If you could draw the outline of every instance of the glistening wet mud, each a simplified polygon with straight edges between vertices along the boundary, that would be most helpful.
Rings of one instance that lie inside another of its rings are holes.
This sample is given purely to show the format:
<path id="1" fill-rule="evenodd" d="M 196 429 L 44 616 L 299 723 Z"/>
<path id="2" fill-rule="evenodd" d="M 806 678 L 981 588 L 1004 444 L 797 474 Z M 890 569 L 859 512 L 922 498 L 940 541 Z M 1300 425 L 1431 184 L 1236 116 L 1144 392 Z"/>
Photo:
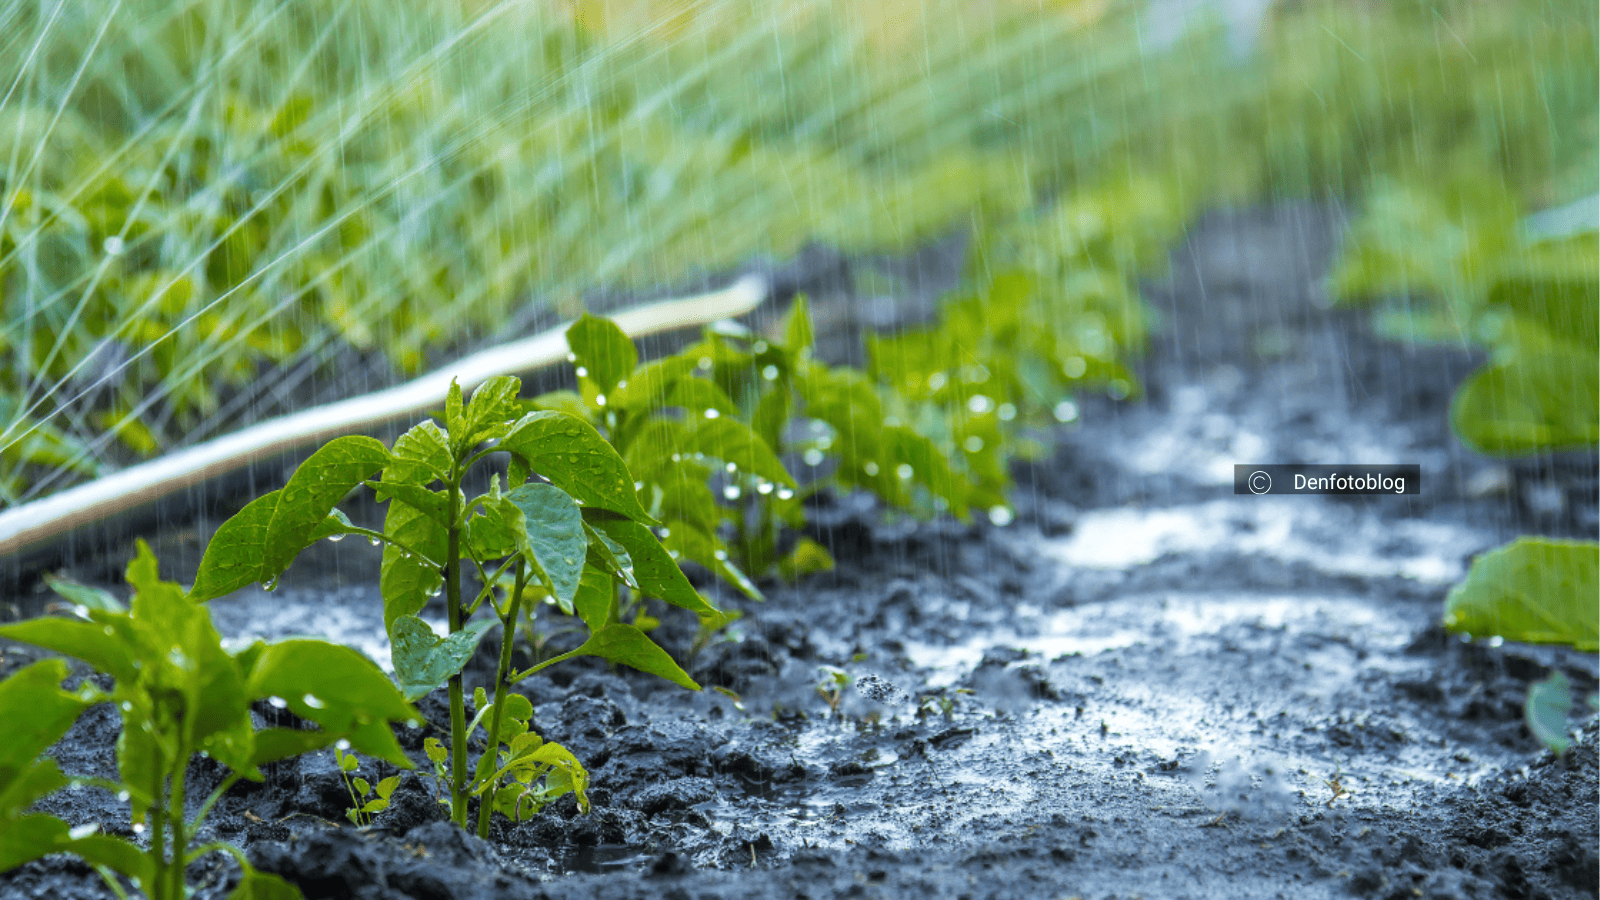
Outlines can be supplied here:
<path id="1" fill-rule="evenodd" d="M 1525 532 L 1594 536 L 1593 458 L 1512 466 L 1472 456 L 1452 440 L 1444 419 L 1451 390 L 1477 360 L 1458 350 L 1401 347 L 1373 339 L 1358 313 L 1325 308 L 1317 288 L 1338 222 L 1325 208 L 1282 206 L 1203 219 L 1175 258 L 1171 282 L 1150 290 L 1165 326 L 1140 366 L 1148 396 L 1133 405 L 1081 398 L 1082 426 L 1059 434 L 1054 457 L 1019 471 L 1018 516 L 1013 524 L 888 523 L 857 497 L 817 507 L 813 534 L 833 549 L 840 568 L 793 586 L 771 585 L 765 605 L 718 596 L 746 616 L 690 663 L 697 680 L 736 693 L 691 693 L 594 663 L 557 667 L 525 683 L 539 731 L 571 748 L 591 770 L 594 811 L 583 817 L 568 800 L 523 823 L 498 821 L 488 842 L 450 828 L 427 780 L 411 775 L 369 829 L 342 824 L 348 798 L 326 753 L 275 765 L 262 786 L 241 785 L 222 801 L 208 828 L 315 897 L 401 898 L 1130 897 L 1592 897 L 1598 892 L 1596 723 L 1589 718 L 1565 758 L 1546 753 L 1523 727 L 1521 703 L 1529 683 L 1559 669 L 1585 697 L 1596 689 L 1596 657 L 1559 649 L 1463 642 L 1436 627 L 1444 596 L 1474 554 Z M 252 589 L 214 606 L 230 635 L 320 633 L 384 656 L 372 548 L 348 541 L 319 548 L 270 594 Z M 1232 462 L 1420 462 L 1424 493 L 1411 497 L 1234 497 Z M 0 877 L 5 896 L 109 897 L 81 864 L 54 858 Z M 57 749 L 68 772 L 109 771 L 116 716 L 97 709 Z M 51 800 L 48 812 L 125 829 L 126 808 L 87 788 Z M 448 720 L 438 693 L 422 704 L 429 723 L 400 735 L 414 758 Z M 200 897 L 225 894 L 232 871 L 219 857 L 195 873 Z M 819 666 L 840 667 L 854 679 L 836 698 L 818 694 Z M 693 624 L 667 614 L 660 639 L 686 653 Z M 6 648 L 7 671 L 30 659 L 29 650 Z M 478 658 L 468 675 L 484 679 L 492 662 Z"/>

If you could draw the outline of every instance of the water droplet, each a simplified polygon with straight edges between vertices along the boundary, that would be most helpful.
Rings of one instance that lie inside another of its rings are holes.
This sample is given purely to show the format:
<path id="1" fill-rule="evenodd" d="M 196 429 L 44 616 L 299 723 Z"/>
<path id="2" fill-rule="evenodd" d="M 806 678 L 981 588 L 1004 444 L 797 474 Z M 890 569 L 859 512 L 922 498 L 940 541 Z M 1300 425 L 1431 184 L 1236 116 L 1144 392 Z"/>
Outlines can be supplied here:
<path id="1" fill-rule="evenodd" d="M 1013 404 L 1008 402 L 1000 404 L 997 410 L 998 417 L 1003 421 L 1012 421 L 1017 416 L 1017 407 Z"/>
<path id="2" fill-rule="evenodd" d="M 120 802 L 126 802 L 130 800 L 131 796 L 130 792 L 126 790 L 118 791 L 117 798 Z"/>
<path id="3" fill-rule="evenodd" d="M 931 392 L 935 392 L 940 390 L 949 382 L 946 374 L 942 372 L 936 372 L 929 376 L 928 383 L 928 387 Z"/>
<path id="4" fill-rule="evenodd" d="M 1086 360 L 1080 356 L 1073 356 L 1063 361 L 1062 366 L 1063 374 L 1070 379 L 1077 379 L 1082 377 L 1086 374 L 1088 366 Z"/>
<path id="5" fill-rule="evenodd" d="M 406 721 L 406 725 L 411 728 L 417 728 L 421 726 L 421 721 L 415 718 L 411 718 Z"/>
<path id="6" fill-rule="evenodd" d="M 623 379 L 618 381 L 616 385 L 616 389 L 620 390 L 626 388 L 628 383 L 627 379 Z"/>
<path id="7" fill-rule="evenodd" d="M 331 543 L 336 543 L 342 541 L 347 535 L 344 533 L 338 533 L 327 536 L 327 541 Z"/>
<path id="8" fill-rule="evenodd" d="M 1504 640 L 1503 636 L 1496 635 L 1489 638 L 1487 642 L 1491 648 L 1499 648 L 1504 644 Z"/>
<path id="9" fill-rule="evenodd" d="M 709 356 L 704 356 L 699 359 L 698 364 L 698 369 L 709 371 L 713 366 L 713 361 Z"/>
<path id="10" fill-rule="evenodd" d="M 982 451 L 985 446 L 984 440 L 980 436 L 973 435 L 966 438 L 963 444 L 964 449 L 970 453 L 977 453 Z"/>
<path id="11" fill-rule="evenodd" d="M 682 461 L 682 454 L 674 452 L 670 457 L 671 461 L 675 463 Z"/>
<path id="12" fill-rule="evenodd" d="M 269 705 L 277 709 L 285 709 L 287 706 L 287 702 L 284 698 L 277 696 L 270 696 L 268 700 Z"/>
<path id="13" fill-rule="evenodd" d="M 347 739 L 341 739 L 337 741 L 335 746 L 341 751 L 348 751 L 351 745 Z"/>
<path id="14" fill-rule="evenodd" d="M 720 412 L 714 408 L 708 408 L 703 413 L 704 417 L 709 420 L 713 420 L 720 417 Z"/>
<path id="15" fill-rule="evenodd" d="M 755 354 L 761 354 L 767 352 L 769 348 L 769 344 L 763 340 L 758 340 L 752 345 L 752 349 Z"/>
<path id="16" fill-rule="evenodd" d="M 121 254 L 125 248 L 124 240 L 119 236 L 110 236 L 105 239 L 103 247 L 105 253 L 113 256 Z"/>
<path id="17" fill-rule="evenodd" d="M 803 460 L 806 465 L 813 467 L 820 465 L 824 459 L 824 455 L 821 450 L 814 448 L 808 448 L 803 455 Z"/>
<path id="18" fill-rule="evenodd" d="M 595 398 L 595 405 L 599 407 L 605 407 L 607 403 L 607 397 L 603 394 L 597 394 Z"/>
<path id="19" fill-rule="evenodd" d="M 993 400 L 986 395 L 976 394 L 969 398 L 967 404 L 968 410 L 975 414 L 985 414 L 992 410 L 994 406 Z"/>
<path id="20" fill-rule="evenodd" d="M 732 475 L 737 472 L 738 468 L 737 464 L 733 462 L 729 462 L 725 464 L 725 471 Z"/>
<path id="21" fill-rule="evenodd" d="M 644 486 L 644 482 L 640 481 L 634 481 L 634 488 L 636 491 L 643 490 Z"/>
<path id="22" fill-rule="evenodd" d="M 718 549 L 714 551 L 714 558 L 720 561 L 726 561 L 728 558 L 728 554 L 726 550 L 722 549 Z"/>
<path id="23" fill-rule="evenodd" d="M 143 834 L 147 827 L 142 823 L 135 823 L 132 827 L 133 832 L 136 834 Z M 132 879 L 132 884 L 137 888 L 142 888 L 142 883 L 139 878 L 136 877 Z"/>
<path id="24" fill-rule="evenodd" d="M 668 551 L 670 559 L 676 560 L 680 558 L 680 553 L 675 550 L 670 550 Z"/>
<path id="25" fill-rule="evenodd" d="M 128 701 L 124 701 L 120 704 L 120 708 L 125 712 L 131 712 L 133 708 L 132 703 Z"/>
<path id="26" fill-rule="evenodd" d="M 671 536 L 671 530 L 666 527 L 662 527 L 657 530 L 658 538 L 664 540 Z"/>
<path id="27" fill-rule="evenodd" d="M 265 591 L 272 592 L 277 589 L 279 577 L 277 576 L 272 576 L 261 582 L 261 586 Z"/>
<path id="28" fill-rule="evenodd" d="M 104 627 L 103 631 L 106 635 L 110 636 L 114 636 L 115 632 L 114 627 L 108 625 Z"/>
<path id="29" fill-rule="evenodd" d="M 1003 527 L 1010 524 L 1014 518 L 1014 513 L 1010 508 L 1003 505 L 997 505 L 992 507 L 988 511 L 988 515 L 991 522 L 996 526 Z"/>
<path id="30" fill-rule="evenodd" d="M 833 437 L 830 435 L 824 435 L 819 437 L 815 443 L 819 449 L 824 450 L 831 448 L 833 441 Z"/>
<path id="31" fill-rule="evenodd" d="M 726 485 L 723 490 L 723 495 L 728 501 L 737 500 L 741 495 L 742 492 L 738 485 Z"/>
<path id="32" fill-rule="evenodd" d="M 589 374 L 587 368 L 582 366 L 576 366 L 575 373 L 579 378 L 585 377 Z"/>
<path id="33" fill-rule="evenodd" d="M 566 356 L 567 361 L 572 363 L 576 363 L 577 357 L 575 353 L 569 352 Z"/>
<path id="34" fill-rule="evenodd" d="M 778 378 L 779 372 L 778 368 L 774 365 L 769 364 L 762 369 L 762 376 L 765 380 L 774 381 Z"/>
<path id="35" fill-rule="evenodd" d="M 877 476 L 881 470 L 875 461 L 869 461 L 863 465 L 863 471 L 869 476 Z"/>
<path id="36" fill-rule="evenodd" d="M 793 490 L 787 487 L 778 487 L 776 494 L 777 498 L 781 500 L 788 500 L 793 498 L 795 493 Z"/>
<path id="37" fill-rule="evenodd" d="M 903 480 L 910 480 L 914 474 L 914 469 L 910 464 L 902 463 L 896 467 L 896 473 L 899 478 Z"/>
<path id="38" fill-rule="evenodd" d="M 431 598 L 435 598 L 440 596 L 443 590 L 442 583 L 427 594 Z"/>
<path id="39" fill-rule="evenodd" d="M 774 489 L 774 485 L 770 482 L 762 481 L 756 485 L 757 492 L 762 495 L 768 495 L 772 493 Z"/>
<path id="40" fill-rule="evenodd" d="M 307 706 L 313 709 L 322 709 L 326 706 L 325 702 L 313 694 L 307 693 L 302 698 L 302 702 Z"/>
<path id="41" fill-rule="evenodd" d="M 80 604 L 73 606 L 73 611 L 76 616 L 87 619 L 88 618 L 89 610 L 87 606 Z"/>
<path id="42" fill-rule="evenodd" d="M 383 542 L 377 537 L 369 537 L 368 541 L 371 546 L 375 547 L 379 546 Z"/>
<path id="43" fill-rule="evenodd" d="M 989 380 L 991 373 L 986 367 L 980 364 L 974 364 L 962 368 L 961 373 L 963 380 L 969 383 L 980 383 Z"/>
<path id="44" fill-rule="evenodd" d="M 1057 421 L 1062 423 L 1066 423 L 1074 421 L 1078 418 L 1079 413 L 1077 405 L 1072 400 L 1063 400 L 1056 405 L 1053 410 L 1053 414 Z"/>

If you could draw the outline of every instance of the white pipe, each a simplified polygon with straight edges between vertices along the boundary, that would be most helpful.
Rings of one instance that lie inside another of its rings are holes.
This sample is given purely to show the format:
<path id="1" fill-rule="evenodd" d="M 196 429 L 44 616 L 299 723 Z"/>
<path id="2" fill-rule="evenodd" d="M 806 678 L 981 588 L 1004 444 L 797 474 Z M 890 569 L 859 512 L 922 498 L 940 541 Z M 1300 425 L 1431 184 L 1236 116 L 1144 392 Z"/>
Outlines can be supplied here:
<path id="1" fill-rule="evenodd" d="M 466 391 L 496 375 L 530 371 L 566 360 L 565 327 L 474 353 L 436 371 L 394 387 L 286 415 L 138 465 L 0 513 L 0 557 L 7 556 L 78 527 L 95 522 L 266 457 L 438 407 L 444 400 L 453 379 Z M 763 276 L 749 274 L 722 291 L 632 308 L 610 317 L 630 336 L 637 337 L 743 315 L 754 309 L 767 297 L 771 286 Z"/>

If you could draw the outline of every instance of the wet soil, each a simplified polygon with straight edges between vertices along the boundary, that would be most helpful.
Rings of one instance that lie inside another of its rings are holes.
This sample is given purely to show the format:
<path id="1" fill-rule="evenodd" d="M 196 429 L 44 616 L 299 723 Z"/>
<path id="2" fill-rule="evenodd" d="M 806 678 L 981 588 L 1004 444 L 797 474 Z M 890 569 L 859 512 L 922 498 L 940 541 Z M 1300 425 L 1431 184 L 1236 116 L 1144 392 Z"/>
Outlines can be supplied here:
<path id="1" fill-rule="evenodd" d="M 1475 554 L 1524 533 L 1596 535 L 1594 455 L 1507 464 L 1474 456 L 1452 439 L 1444 418 L 1452 389 L 1479 360 L 1459 349 L 1406 347 L 1376 340 L 1359 312 L 1328 308 L 1319 285 L 1341 225 L 1336 209 L 1288 204 L 1206 216 L 1175 252 L 1169 280 L 1148 289 L 1161 326 L 1139 368 L 1147 393 L 1133 404 L 1079 397 L 1081 425 L 1056 433 L 1053 457 L 1018 469 L 1017 519 L 1009 524 L 888 521 L 862 497 L 833 498 L 815 509 L 813 534 L 835 552 L 837 571 L 771 587 L 764 605 L 718 595 L 746 616 L 690 662 L 697 680 L 735 693 L 690 692 L 583 661 L 526 682 L 539 731 L 573 750 L 591 771 L 593 812 L 579 816 L 570 799 L 480 841 L 447 825 L 428 780 L 408 775 L 390 808 L 363 830 L 342 823 L 348 798 L 327 753 L 277 764 L 264 785 L 240 785 L 217 807 L 207 831 L 242 846 L 256 865 L 295 881 L 310 898 L 1331 897 L 1594 897 L 1600 889 L 1595 718 L 1574 719 L 1575 747 L 1559 759 L 1541 748 L 1521 721 L 1526 687 L 1553 669 L 1566 673 L 1579 700 L 1597 689 L 1596 657 L 1554 648 L 1462 641 L 1437 627 L 1444 596 Z M 349 541 L 313 551 L 271 595 L 250 589 L 213 607 L 230 636 L 321 633 L 384 658 L 374 550 Z M 1351 497 L 1233 496 L 1234 462 L 1418 462 L 1425 474 L 1421 496 Z M 0 896 L 109 897 L 82 865 L 55 857 L 0 876 Z M 114 712 L 93 710 L 57 749 L 66 771 L 104 775 L 113 765 Z M 127 813 L 106 793 L 87 789 L 51 798 L 47 812 L 125 830 Z M 170 575 L 186 577 L 210 522 L 201 519 L 157 536 Z M 844 276 L 830 299 L 838 332 L 896 320 L 851 294 Z M 447 720 L 439 693 L 422 703 L 429 722 L 400 735 L 415 759 Z M 220 856 L 194 873 L 200 896 L 222 896 L 236 875 Z M 658 638 L 682 655 L 693 640 L 692 624 L 667 614 Z M 817 692 L 820 665 L 844 669 L 853 682 L 834 697 Z M 38 610 L 42 594 L 9 596 L 14 615 Z M 31 659 L 29 649 L 4 647 L 6 671 Z M 112 565 L 86 558 L 77 570 L 88 578 Z M 492 663 L 480 657 L 468 673 L 481 682 Z"/>

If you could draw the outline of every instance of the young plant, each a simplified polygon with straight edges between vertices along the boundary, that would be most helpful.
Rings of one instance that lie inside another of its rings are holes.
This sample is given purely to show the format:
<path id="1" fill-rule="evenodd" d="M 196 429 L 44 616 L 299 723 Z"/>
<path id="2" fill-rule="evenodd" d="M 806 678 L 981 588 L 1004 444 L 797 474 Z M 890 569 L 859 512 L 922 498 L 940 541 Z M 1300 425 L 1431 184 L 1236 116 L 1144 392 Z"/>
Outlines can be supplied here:
<path id="1" fill-rule="evenodd" d="M 359 761 L 356 752 L 347 753 L 336 745 L 334 749 L 335 761 L 353 804 L 346 811 L 346 818 L 359 827 L 370 825 L 374 815 L 388 808 L 391 796 L 400 783 L 400 776 L 396 775 L 383 779 L 375 786 L 362 777 L 354 774 L 359 768 Z"/>
<path id="2" fill-rule="evenodd" d="M 478 833 L 487 835 L 490 810 L 507 776 L 517 778 L 548 762 L 570 775 L 544 776 L 547 787 L 567 777 L 576 784 L 582 769 L 560 745 L 516 743 L 507 762 L 469 765 L 467 737 L 487 714 L 491 753 L 515 722 L 508 686 L 558 662 L 591 655 L 654 674 L 692 690 L 699 687 L 641 628 L 623 620 L 624 591 L 654 597 L 708 618 L 720 613 L 695 591 L 650 527 L 660 524 L 641 505 L 624 459 L 584 420 L 556 411 L 519 412 L 517 378 L 497 377 L 481 385 L 467 402 L 458 386 L 450 387 L 443 423 L 424 421 L 397 438 L 392 449 L 369 437 L 343 437 L 329 442 L 301 464 L 284 488 L 253 501 L 218 529 L 203 557 L 192 594 L 200 599 L 217 597 L 257 581 L 270 588 L 299 552 L 317 540 L 354 534 L 385 543 L 379 582 L 397 679 L 405 697 L 417 700 L 444 682 L 448 691 L 451 716 L 448 787 L 452 821 L 466 827 L 471 798 L 495 795 L 479 806 Z M 581 621 L 588 636 L 575 648 L 513 672 L 513 640 L 518 624 L 545 600 Z M 501 635 L 492 702 L 479 704 L 479 718 L 468 724 L 461 671 L 485 633 L 498 624 Z M 382 532 L 353 525 L 334 505 L 363 483 L 390 505 Z M 487 492 L 469 499 L 461 488 L 471 470 L 497 452 L 510 454 L 505 490 L 495 473 Z M 418 615 L 430 598 L 443 593 L 449 632 L 441 638 Z M 463 577 L 470 572 L 481 585 L 474 595 L 463 594 Z"/>
<path id="3" fill-rule="evenodd" d="M 74 853 L 95 869 L 119 897 L 127 897 L 118 875 L 152 900 L 182 900 L 186 895 L 185 870 L 200 857 L 219 851 L 234 856 L 244 873 L 234 899 L 299 897 L 299 892 L 276 876 L 255 871 L 237 848 L 221 842 L 196 844 L 195 839 L 212 807 L 240 779 L 262 780 L 261 765 L 339 743 L 410 769 L 388 723 L 418 715 L 377 667 L 353 650 L 312 639 L 254 644 L 234 653 L 226 651 L 208 613 L 177 585 L 159 580 L 156 559 L 142 540 L 126 574 L 136 593 L 126 610 L 113 600 L 78 608 L 76 619 L 41 618 L 0 627 L 0 635 L 83 660 L 113 681 L 109 691 L 87 679 L 73 692 L 59 687 L 70 671 L 64 660 L 41 660 L 0 684 L 0 719 L 8 723 L 8 739 L 0 744 L 0 872 L 50 853 Z M 122 717 L 115 778 L 68 777 L 44 752 L 61 737 L 84 710 L 100 702 L 112 703 Z M 148 836 L 148 846 L 98 832 L 98 825 L 71 826 L 52 816 L 27 812 L 33 802 L 73 785 L 100 787 L 129 803 L 134 832 Z M 191 818 L 186 805 L 190 764 L 203 755 L 229 770 Z M 283 706 L 317 728 L 256 728 L 250 706 L 260 700 Z"/>

